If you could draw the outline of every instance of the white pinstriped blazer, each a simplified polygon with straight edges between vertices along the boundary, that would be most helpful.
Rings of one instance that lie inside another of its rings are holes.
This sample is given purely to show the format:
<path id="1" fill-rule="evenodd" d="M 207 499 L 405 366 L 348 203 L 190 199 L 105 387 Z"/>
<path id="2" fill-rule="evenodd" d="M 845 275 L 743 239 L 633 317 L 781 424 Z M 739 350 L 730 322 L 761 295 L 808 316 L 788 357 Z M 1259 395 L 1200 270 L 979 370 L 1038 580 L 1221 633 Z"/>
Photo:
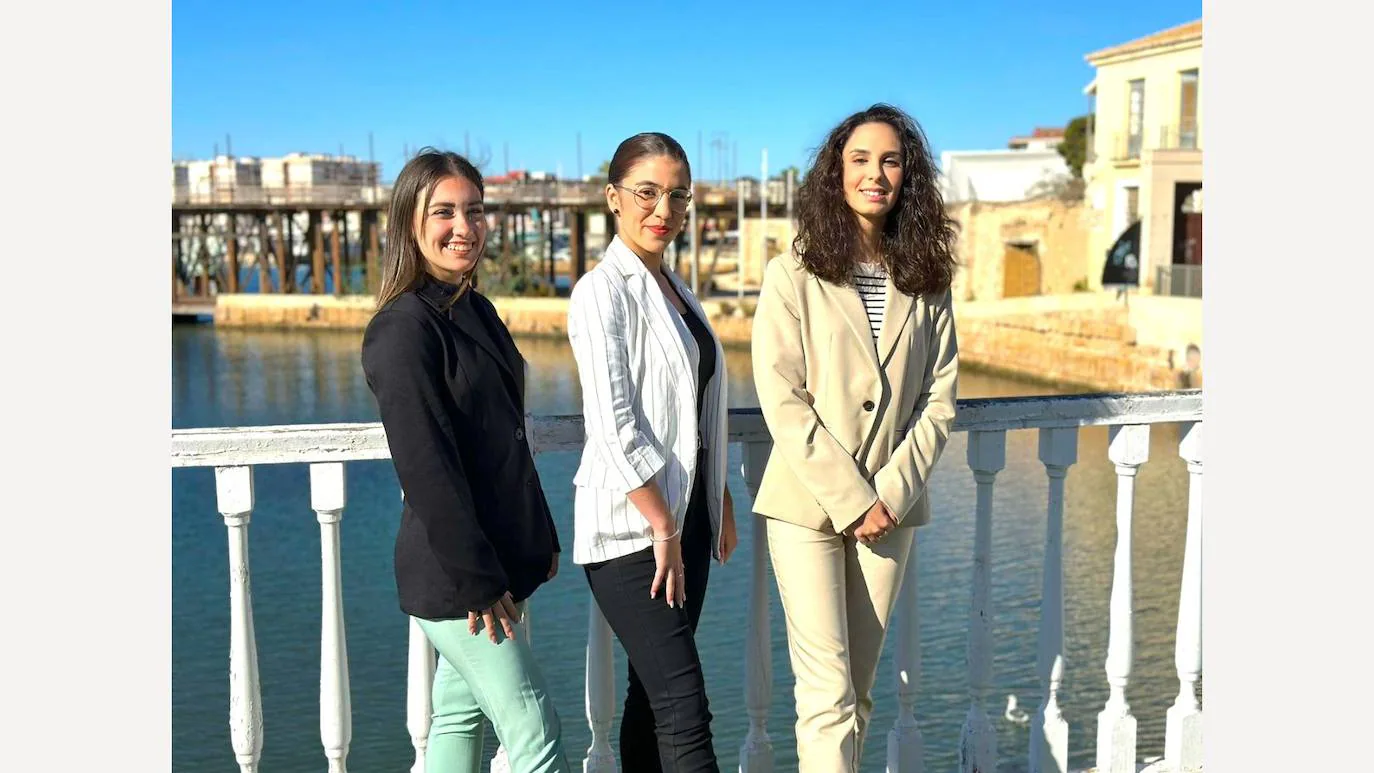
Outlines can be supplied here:
<path id="1" fill-rule="evenodd" d="M 661 489 L 676 524 L 682 524 L 695 476 L 704 473 L 713 540 L 713 556 L 719 561 L 727 445 L 726 371 L 724 351 L 712 330 L 717 365 L 707 385 L 699 426 L 697 416 L 698 349 L 692 334 L 639 258 L 616 236 L 609 245 L 601 262 L 574 285 L 569 308 L 568 331 L 581 383 L 586 438 L 575 480 L 573 562 L 581 565 L 616 558 L 652 546 L 650 524 L 629 501 L 626 494 L 653 478 Z M 686 301 L 689 311 L 707 319 L 699 303 L 682 281 L 669 271 L 663 273 Z M 697 471 L 698 433 L 708 452 L 705 471 Z"/>

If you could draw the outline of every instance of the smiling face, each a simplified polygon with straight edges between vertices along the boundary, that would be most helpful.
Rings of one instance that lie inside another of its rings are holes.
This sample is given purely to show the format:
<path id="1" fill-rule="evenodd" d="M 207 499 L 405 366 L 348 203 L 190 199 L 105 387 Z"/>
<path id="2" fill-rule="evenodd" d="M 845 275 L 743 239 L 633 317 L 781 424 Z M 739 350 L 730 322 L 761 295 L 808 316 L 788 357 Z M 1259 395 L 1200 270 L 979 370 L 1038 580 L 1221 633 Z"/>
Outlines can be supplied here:
<path id="1" fill-rule="evenodd" d="M 682 231 L 688 206 L 682 195 L 690 189 L 691 181 L 687 165 L 666 155 L 645 156 L 630 168 L 620 182 L 606 185 L 607 203 L 617 214 L 617 232 L 622 241 L 641 257 L 662 256 L 667 247 Z"/>
<path id="2" fill-rule="evenodd" d="M 895 206 L 903 181 L 902 142 L 893 127 L 885 122 L 868 122 L 856 127 L 842 149 L 844 198 L 849 207 L 864 221 L 881 229 L 887 215 Z"/>
<path id="3" fill-rule="evenodd" d="M 422 198 L 416 213 L 414 234 L 429 273 L 444 281 L 455 284 L 478 263 L 485 243 L 486 223 L 481 192 L 474 183 L 460 176 L 449 176 L 436 183 L 426 206 Z"/>

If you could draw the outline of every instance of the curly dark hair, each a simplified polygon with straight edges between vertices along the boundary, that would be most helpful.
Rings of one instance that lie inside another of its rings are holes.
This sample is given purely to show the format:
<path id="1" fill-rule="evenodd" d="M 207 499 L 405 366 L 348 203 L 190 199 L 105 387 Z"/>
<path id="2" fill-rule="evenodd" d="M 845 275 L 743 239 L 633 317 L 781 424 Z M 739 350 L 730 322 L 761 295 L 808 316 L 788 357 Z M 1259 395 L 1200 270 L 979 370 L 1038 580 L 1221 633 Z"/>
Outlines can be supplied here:
<path id="1" fill-rule="evenodd" d="M 870 122 L 885 122 L 895 130 L 902 144 L 903 181 L 894 206 L 885 221 L 880 244 L 881 258 L 898 290 L 909 295 L 938 294 L 949 290 L 957 264 L 954 255 L 958 224 L 945 211 L 936 169 L 925 134 L 917 122 L 899 108 L 880 103 L 853 114 L 833 129 L 815 152 L 811 166 L 797 192 L 797 233 L 792 245 L 803 266 L 816 277 L 844 286 L 852 284 L 852 271 L 857 256 L 861 254 L 862 238 L 858 219 L 844 199 L 842 150 L 855 128 Z"/>

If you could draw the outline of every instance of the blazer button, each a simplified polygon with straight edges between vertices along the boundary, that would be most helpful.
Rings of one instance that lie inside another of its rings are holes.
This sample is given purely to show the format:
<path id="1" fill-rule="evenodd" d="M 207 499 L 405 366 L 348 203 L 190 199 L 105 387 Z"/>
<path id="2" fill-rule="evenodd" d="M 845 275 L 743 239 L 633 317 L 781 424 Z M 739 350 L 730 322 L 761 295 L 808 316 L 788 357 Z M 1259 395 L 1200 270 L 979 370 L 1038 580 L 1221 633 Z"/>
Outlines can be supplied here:
<path id="1" fill-rule="evenodd" d="M 521 427 L 517 427 L 515 431 L 515 440 L 523 442 L 525 438 L 525 430 Z"/>
<path id="2" fill-rule="evenodd" d="M 875 405 L 873 401 L 869 400 L 864 402 L 862 408 L 867 412 L 871 412 L 875 409 Z"/>

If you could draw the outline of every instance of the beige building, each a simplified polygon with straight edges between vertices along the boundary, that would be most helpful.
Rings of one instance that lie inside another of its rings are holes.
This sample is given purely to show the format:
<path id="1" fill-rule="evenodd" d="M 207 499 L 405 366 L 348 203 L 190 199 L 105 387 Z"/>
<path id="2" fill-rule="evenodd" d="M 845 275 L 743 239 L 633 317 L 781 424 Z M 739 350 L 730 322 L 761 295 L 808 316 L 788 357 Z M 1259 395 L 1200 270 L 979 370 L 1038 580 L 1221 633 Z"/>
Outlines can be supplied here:
<path id="1" fill-rule="evenodd" d="M 1093 287 L 1100 287 L 1107 251 L 1128 226 L 1137 220 L 1141 221 L 1140 290 L 1148 293 L 1201 296 L 1202 108 L 1199 83 L 1202 54 L 1202 24 L 1199 20 L 1089 54 L 1085 59 L 1096 68 L 1096 77 L 1084 90 L 1091 100 L 1093 120 L 1088 156 L 1083 172 L 1092 225 L 1088 234 L 1088 275 Z"/>
<path id="2" fill-rule="evenodd" d="M 947 202 L 946 211 L 958 224 L 957 268 L 952 289 L 954 298 L 959 301 L 984 301 L 1027 296 L 1069 294 L 1088 289 L 1085 213 L 1081 204 L 1044 196 L 1038 199 L 1006 202 Z"/>

